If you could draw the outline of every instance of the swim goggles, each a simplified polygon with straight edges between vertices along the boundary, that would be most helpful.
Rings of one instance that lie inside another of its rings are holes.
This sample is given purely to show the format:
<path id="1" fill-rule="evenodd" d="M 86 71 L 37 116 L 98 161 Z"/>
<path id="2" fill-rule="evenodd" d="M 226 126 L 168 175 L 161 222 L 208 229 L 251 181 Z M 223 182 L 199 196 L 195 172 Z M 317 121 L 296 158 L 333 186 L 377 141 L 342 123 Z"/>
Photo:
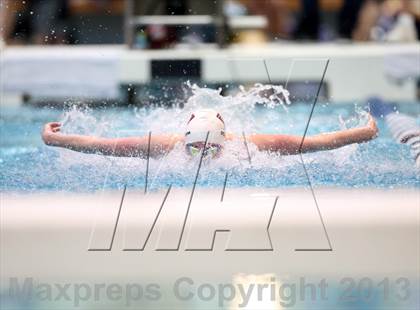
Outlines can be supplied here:
<path id="1" fill-rule="evenodd" d="M 222 146 L 217 144 L 210 144 L 206 145 L 206 147 L 204 151 L 202 146 L 200 146 L 192 144 L 188 144 L 187 143 L 186 148 L 187 153 L 194 157 L 198 156 L 199 155 L 203 152 L 203 157 L 212 156 L 210 157 L 215 157 L 221 152 Z"/>

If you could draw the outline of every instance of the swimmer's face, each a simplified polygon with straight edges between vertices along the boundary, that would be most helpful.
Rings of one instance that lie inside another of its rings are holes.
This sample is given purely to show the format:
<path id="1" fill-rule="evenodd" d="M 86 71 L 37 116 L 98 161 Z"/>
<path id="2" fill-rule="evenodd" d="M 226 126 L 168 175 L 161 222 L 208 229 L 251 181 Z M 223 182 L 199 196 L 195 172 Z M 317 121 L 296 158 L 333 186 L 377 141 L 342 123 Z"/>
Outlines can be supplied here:
<path id="1" fill-rule="evenodd" d="M 186 144 L 186 151 L 190 156 L 195 157 L 203 155 L 204 158 L 216 158 L 220 156 L 222 152 L 223 148 L 223 146 L 219 144 L 209 143 L 205 144 L 205 142 L 196 142 L 192 143 Z"/>

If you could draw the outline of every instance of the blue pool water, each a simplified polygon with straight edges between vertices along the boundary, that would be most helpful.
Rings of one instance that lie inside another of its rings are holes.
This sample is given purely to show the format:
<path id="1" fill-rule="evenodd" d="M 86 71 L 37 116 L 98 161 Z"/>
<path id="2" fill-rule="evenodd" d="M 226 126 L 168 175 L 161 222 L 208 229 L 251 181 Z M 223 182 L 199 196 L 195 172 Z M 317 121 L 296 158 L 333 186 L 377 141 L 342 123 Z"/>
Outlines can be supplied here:
<path id="1" fill-rule="evenodd" d="M 249 93 L 233 97 L 221 97 L 216 90 L 198 89 L 183 108 L 154 108 L 150 109 L 128 108 L 114 108 L 80 109 L 73 107 L 62 109 L 2 106 L 1 110 L 0 127 L 1 133 L 0 156 L 0 187 L 2 191 L 15 192 L 48 191 L 96 191 L 105 188 L 120 188 L 126 184 L 131 188 L 143 188 L 145 184 L 146 160 L 137 158 L 115 158 L 91 154 L 87 155 L 43 145 L 40 135 L 42 125 L 49 121 L 62 121 L 64 132 L 96 135 L 112 137 L 141 135 L 159 133 L 182 132 L 190 112 L 196 108 L 213 106 L 224 116 L 228 131 L 242 135 L 242 131 L 247 132 L 302 134 L 309 116 L 310 104 L 295 104 L 285 107 L 279 103 L 270 106 L 254 105 L 256 98 Z M 390 188 L 399 187 L 419 187 L 420 173 L 416 169 L 408 147 L 395 142 L 381 120 L 379 124 L 380 134 L 376 140 L 362 145 L 351 145 L 336 150 L 307 154 L 303 156 L 312 182 L 315 186 L 372 187 Z M 225 174 L 229 172 L 228 187 L 298 187 L 307 186 L 308 182 L 299 157 L 276 155 L 258 152 L 250 145 L 251 162 L 241 140 L 232 145 L 221 158 L 204 164 L 201 169 L 197 185 L 208 187 L 223 186 Z M 148 188 L 155 189 L 169 186 L 190 187 L 193 183 L 199 161 L 188 159 L 181 146 L 163 158 L 150 160 Z M 366 120 L 362 104 L 338 104 L 318 103 L 310 123 L 308 135 L 360 125 Z M 418 102 L 398 105 L 400 110 L 418 118 Z"/>

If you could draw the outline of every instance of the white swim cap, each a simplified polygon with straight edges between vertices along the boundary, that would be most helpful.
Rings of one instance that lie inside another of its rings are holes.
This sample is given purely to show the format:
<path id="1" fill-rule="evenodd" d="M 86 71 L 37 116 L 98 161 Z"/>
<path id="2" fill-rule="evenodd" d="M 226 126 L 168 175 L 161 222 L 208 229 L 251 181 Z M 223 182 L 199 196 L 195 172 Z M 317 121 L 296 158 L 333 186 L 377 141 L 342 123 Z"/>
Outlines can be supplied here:
<path id="1" fill-rule="evenodd" d="M 207 143 L 223 145 L 225 138 L 225 125 L 221 115 L 217 112 L 211 109 L 204 109 L 195 112 L 192 114 L 187 124 L 187 130 L 185 136 L 185 143 L 187 144 L 197 142 L 205 142 L 206 140 L 207 133 L 209 133 Z"/>

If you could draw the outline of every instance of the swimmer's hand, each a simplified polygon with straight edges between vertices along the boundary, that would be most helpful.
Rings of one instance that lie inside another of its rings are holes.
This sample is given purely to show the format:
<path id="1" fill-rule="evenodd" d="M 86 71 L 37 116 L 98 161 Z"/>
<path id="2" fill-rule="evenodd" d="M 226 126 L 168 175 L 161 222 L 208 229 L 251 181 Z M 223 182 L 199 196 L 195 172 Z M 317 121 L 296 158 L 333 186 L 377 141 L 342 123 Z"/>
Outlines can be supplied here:
<path id="1" fill-rule="evenodd" d="M 46 124 L 45 124 L 43 129 L 42 132 L 42 138 L 45 144 L 47 145 L 54 146 L 58 146 L 60 145 L 59 141 L 59 137 L 60 133 L 61 123 L 57 122 L 51 122 Z"/>
<path id="2" fill-rule="evenodd" d="M 372 140 L 378 136 L 378 131 L 377 124 L 375 120 L 370 113 L 368 116 L 368 121 L 366 127 L 370 134 Z"/>

